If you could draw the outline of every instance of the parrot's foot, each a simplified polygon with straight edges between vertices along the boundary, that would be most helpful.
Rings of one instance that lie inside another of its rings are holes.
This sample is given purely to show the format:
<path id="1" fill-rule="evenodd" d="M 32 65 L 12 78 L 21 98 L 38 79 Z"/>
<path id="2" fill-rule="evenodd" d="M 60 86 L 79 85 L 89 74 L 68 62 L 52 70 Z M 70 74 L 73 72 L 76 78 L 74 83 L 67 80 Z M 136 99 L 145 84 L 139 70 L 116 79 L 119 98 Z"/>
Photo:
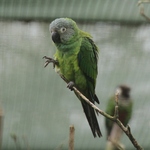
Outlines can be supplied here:
<path id="1" fill-rule="evenodd" d="M 75 85 L 73 81 L 70 81 L 67 86 L 67 88 L 69 88 L 72 92 L 73 88 L 74 84 Z"/>
<path id="2" fill-rule="evenodd" d="M 55 65 L 58 65 L 58 61 L 57 61 L 52 58 L 45 56 L 42 58 L 47 60 L 46 61 L 44 65 L 45 68 L 49 63 L 53 63 L 53 68 L 55 68 Z"/>

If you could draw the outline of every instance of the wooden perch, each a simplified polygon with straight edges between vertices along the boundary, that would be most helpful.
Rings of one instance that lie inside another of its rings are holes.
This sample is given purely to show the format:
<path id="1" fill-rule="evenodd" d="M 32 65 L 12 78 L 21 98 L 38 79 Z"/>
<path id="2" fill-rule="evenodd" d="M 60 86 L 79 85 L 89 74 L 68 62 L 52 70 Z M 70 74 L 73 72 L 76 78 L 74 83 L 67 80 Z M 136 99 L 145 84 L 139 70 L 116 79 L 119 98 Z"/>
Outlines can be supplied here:
<path id="1" fill-rule="evenodd" d="M 99 113 L 105 117 L 117 123 L 118 125 L 128 137 L 134 146 L 137 150 L 143 150 L 143 148 L 141 147 L 133 136 L 131 132 L 131 130 L 129 126 L 125 127 L 122 123 L 118 118 L 118 97 L 119 93 L 116 93 L 116 104 L 117 104 L 115 108 L 115 115 L 113 116 L 111 116 L 100 109 L 95 105 L 88 99 L 75 87 L 73 87 L 73 90 L 85 100 L 89 105 L 95 109 L 95 111 Z M 67 83 L 69 82 L 63 77 L 63 76 L 59 74 L 62 79 Z"/>
<path id="2" fill-rule="evenodd" d="M 75 129 L 73 125 L 71 126 L 70 127 L 69 140 L 69 150 L 74 150 L 74 133 Z"/>

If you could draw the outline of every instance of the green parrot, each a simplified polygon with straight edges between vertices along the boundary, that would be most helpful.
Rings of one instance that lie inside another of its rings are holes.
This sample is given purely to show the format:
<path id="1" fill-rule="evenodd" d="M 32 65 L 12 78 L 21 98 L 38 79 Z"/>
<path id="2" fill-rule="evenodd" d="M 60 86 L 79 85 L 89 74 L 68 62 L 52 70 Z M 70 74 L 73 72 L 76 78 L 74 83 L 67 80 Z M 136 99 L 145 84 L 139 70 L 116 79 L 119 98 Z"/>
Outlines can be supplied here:
<path id="1" fill-rule="evenodd" d="M 47 60 L 45 66 L 47 66 L 51 61 L 54 65 L 54 67 L 56 71 L 57 72 L 67 79 L 68 83 L 68 88 L 72 90 L 73 85 L 93 103 L 97 102 L 99 105 L 99 101 L 95 93 L 96 80 L 98 72 L 97 66 L 98 60 L 98 49 L 91 37 L 91 35 L 79 29 L 77 25 L 72 19 L 68 18 L 58 18 L 51 22 L 49 29 L 50 30 L 52 39 L 57 49 L 53 59 L 45 56 L 43 57 Z M 92 131 L 94 137 L 98 136 L 100 137 L 102 136 L 98 122 L 96 116 L 94 109 L 90 106 L 76 93 L 75 93 L 79 100 L 80 100 L 85 114 Z"/>
<path id="2" fill-rule="evenodd" d="M 132 101 L 130 97 L 130 92 L 131 90 L 129 86 L 125 85 L 121 85 L 119 86 L 118 86 L 117 90 L 119 90 L 119 94 L 120 92 L 118 99 L 119 106 L 119 110 L 118 115 L 119 115 L 119 119 L 123 124 L 125 126 L 127 125 L 132 115 L 133 102 Z M 116 144 L 122 145 L 119 142 L 123 132 L 122 131 L 118 125 L 112 121 L 106 118 L 105 119 L 105 124 L 107 132 L 107 140 L 108 138 L 107 146 L 106 150 L 118 150 L 117 146 L 116 145 Z M 106 112 L 107 113 L 112 116 L 114 115 L 115 109 L 115 96 L 114 96 L 110 98 L 107 105 Z M 112 141 L 115 142 L 115 145 L 112 142 Z"/>

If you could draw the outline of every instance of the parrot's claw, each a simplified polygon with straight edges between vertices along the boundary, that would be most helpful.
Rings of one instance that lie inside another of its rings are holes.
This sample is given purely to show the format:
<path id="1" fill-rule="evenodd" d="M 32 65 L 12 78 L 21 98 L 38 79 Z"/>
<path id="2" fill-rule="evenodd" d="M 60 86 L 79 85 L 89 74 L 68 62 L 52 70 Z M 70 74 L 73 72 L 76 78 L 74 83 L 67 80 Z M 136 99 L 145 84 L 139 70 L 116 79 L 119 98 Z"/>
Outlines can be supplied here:
<path id="1" fill-rule="evenodd" d="M 67 88 L 69 88 L 72 92 L 73 88 L 74 84 L 75 85 L 73 81 L 70 81 L 67 86 Z"/>
<path id="2" fill-rule="evenodd" d="M 57 61 L 52 58 L 45 56 L 44 55 L 43 59 L 46 59 L 44 66 L 45 68 L 49 63 L 53 63 L 53 68 L 55 68 L 55 65 L 59 64 L 58 63 L 58 61 Z"/>

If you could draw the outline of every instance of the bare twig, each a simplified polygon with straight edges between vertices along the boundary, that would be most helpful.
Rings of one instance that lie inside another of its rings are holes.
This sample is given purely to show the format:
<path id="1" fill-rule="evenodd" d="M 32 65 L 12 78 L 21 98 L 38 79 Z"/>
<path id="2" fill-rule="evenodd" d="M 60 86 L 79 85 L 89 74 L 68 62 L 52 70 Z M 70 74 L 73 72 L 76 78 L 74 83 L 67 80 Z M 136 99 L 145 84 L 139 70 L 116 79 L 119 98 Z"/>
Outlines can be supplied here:
<path id="1" fill-rule="evenodd" d="M 138 6 L 140 7 L 140 14 L 148 21 L 150 21 L 150 17 L 147 16 L 144 11 L 144 7 L 142 3 L 150 3 L 150 0 L 141 0 L 138 2 Z"/>
<path id="2" fill-rule="evenodd" d="M 149 3 L 150 1 L 150 0 L 139 0 L 138 2 L 138 6 L 142 4 L 143 3 Z"/>
<path id="3" fill-rule="evenodd" d="M 143 150 L 142 147 L 141 147 L 133 136 L 132 134 L 129 126 L 125 127 L 118 118 L 115 117 L 117 116 L 113 117 L 111 116 L 101 110 L 91 102 L 80 92 L 74 87 L 73 86 L 74 91 L 80 95 L 90 106 L 91 104 L 91 108 L 92 107 L 98 112 L 105 117 L 117 123 L 118 125 L 125 133 L 127 135 L 134 146 L 136 148 L 138 149 L 136 150 Z"/>
<path id="4" fill-rule="evenodd" d="M 146 15 L 144 11 L 144 7 L 142 6 L 141 6 L 140 11 L 140 13 L 146 20 L 150 21 L 150 18 Z"/>
<path id="5" fill-rule="evenodd" d="M 74 126 L 70 126 L 69 140 L 69 150 L 74 150 L 74 130 L 75 132 Z"/>
<path id="6" fill-rule="evenodd" d="M 143 148 L 141 147 L 133 136 L 132 134 L 129 126 L 125 127 L 120 120 L 116 116 L 118 116 L 118 110 L 116 110 L 115 116 L 114 116 L 115 117 L 111 116 L 100 109 L 96 106 L 88 99 L 75 87 L 73 87 L 74 91 L 79 95 L 81 95 L 79 96 L 83 98 L 81 99 L 83 99 L 92 107 L 96 110 L 96 112 L 100 113 L 100 114 L 109 119 L 117 123 L 118 125 L 124 132 L 129 138 L 132 143 L 137 150 L 143 150 Z M 59 74 L 62 79 L 67 83 L 69 82 L 63 77 L 63 76 Z M 116 99 L 118 102 L 118 97 L 118 93 L 117 94 Z M 117 101 L 117 106 L 118 104 L 118 103 Z M 115 108 L 117 109 L 119 108 Z"/>

